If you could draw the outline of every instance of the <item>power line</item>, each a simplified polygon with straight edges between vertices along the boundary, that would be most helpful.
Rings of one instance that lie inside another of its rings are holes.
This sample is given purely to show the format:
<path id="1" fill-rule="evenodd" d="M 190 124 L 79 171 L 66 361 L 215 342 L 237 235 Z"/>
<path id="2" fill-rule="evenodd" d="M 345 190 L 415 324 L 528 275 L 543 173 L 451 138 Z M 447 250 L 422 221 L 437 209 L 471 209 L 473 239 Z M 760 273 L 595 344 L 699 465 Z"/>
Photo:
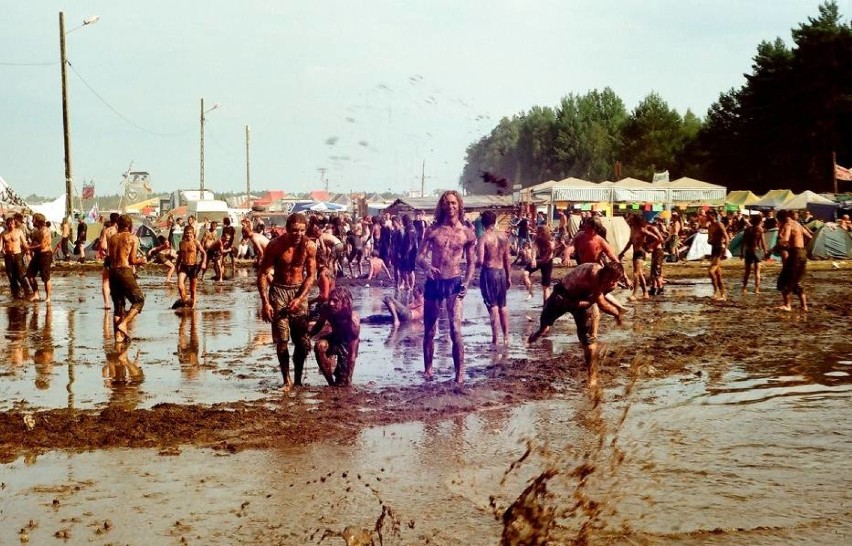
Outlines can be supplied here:
<path id="1" fill-rule="evenodd" d="M 47 66 L 59 64 L 58 60 L 52 62 L 30 63 L 6 62 L 0 62 L 0 66 Z"/>
<path id="2" fill-rule="evenodd" d="M 68 65 L 74 73 L 91 92 L 109 109 L 120 118 L 132 126 L 144 132 L 157 136 L 177 136 L 186 134 L 191 130 L 189 129 L 178 132 L 166 133 L 153 131 L 139 125 L 121 113 L 102 97 L 82 76 L 73 66 L 69 61 Z"/>

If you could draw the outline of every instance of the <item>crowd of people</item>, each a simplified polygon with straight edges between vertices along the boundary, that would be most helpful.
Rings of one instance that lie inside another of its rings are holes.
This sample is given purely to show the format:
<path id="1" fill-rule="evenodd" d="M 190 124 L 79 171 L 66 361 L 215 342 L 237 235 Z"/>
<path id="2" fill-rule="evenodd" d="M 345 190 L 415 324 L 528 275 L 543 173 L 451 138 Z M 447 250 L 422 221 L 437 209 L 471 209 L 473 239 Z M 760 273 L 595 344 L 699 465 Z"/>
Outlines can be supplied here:
<path id="1" fill-rule="evenodd" d="M 601 312 L 611 315 L 620 325 L 627 308 L 612 295 L 618 285 L 632 289 L 628 302 L 665 294 L 664 262 L 676 257 L 685 237 L 705 229 L 711 249 L 709 272 L 715 301 L 728 298 L 721 266 L 732 235 L 743 230 L 741 254 L 745 264 L 741 289 L 745 293 L 752 275 L 756 294 L 761 290 L 761 265 L 775 250 L 783 262 L 777 285 L 783 299 L 780 309 L 791 311 L 791 294 L 798 297 L 802 308 L 807 311 L 807 298 L 801 281 L 807 265 L 806 245 L 812 235 L 796 212 L 781 211 L 777 214 L 724 215 L 709 207 L 689 215 L 673 210 L 666 220 L 660 215 L 650 221 L 640 214 L 627 215 L 630 237 L 622 250 L 609 245 L 600 215 L 582 212 L 579 232 L 569 237 L 569 210 L 557 212 L 557 228 L 553 232 L 543 217 L 514 216 L 507 229 L 499 229 L 496 214 L 489 209 L 472 222 L 465 217 L 462 195 L 452 190 L 441 196 L 430 224 L 421 211 L 354 219 L 348 215 L 333 216 L 289 214 L 284 231 L 270 231 L 256 218 L 246 217 L 240 221 L 240 241 L 229 217 L 200 223 L 194 218 L 168 218 L 165 233 L 147 253 L 142 252 L 130 216 L 114 213 L 104 222 L 95 247 L 103 263 L 101 276 L 104 307 L 113 310 L 114 340 L 123 346 L 131 342 L 129 323 L 144 309 L 145 297 L 137 282 L 136 268 L 152 261 L 165 267 L 167 284 L 175 274 L 180 296 L 172 308 L 195 308 L 198 300 L 198 284 L 211 269 L 214 282 L 225 282 L 227 265 L 234 266 L 235 258 L 254 260 L 262 319 L 270 324 L 285 390 L 302 384 L 306 359 L 313 349 L 321 373 L 330 385 L 351 385 L 360 343 L 361 319 L 352 307 L 352 294 L 340 278 L 361 278 L 368 283 L 385 276 L 395 291 L 382 299 L 394 326 L 423 320 L 423 358 L 425 379 L 433 378 L 434 343 L 439 315 L 446 309 L 456 383 L 463 384 L 465 352 L 461 329 L 463 301 L 479 267 L 478 287 L 490 318 L 492 344 L 509 344 L 508 290 L 512 285 L 512 265 L 519 265 L 529 299 L 533 295 L 532 275 L 539 271 L 543 305 L 538 328 L 527 340 L 531 344 L 547 333 L 559 316 L 572 313 L 592 385 L 597 381 L 597 331 Z M 51 267 L 55 252 L 45 216 L 33 214 L 30 228 L 21 213 L 6 217 L 2 240 L 6 273 L 13 298 L 40 300 L 38 278 L 42 281 L 46 303 L 52 296 Z M 62 222 L 60 249 L 65 260 L 83 260 L 87 224 L 80 218 L 72 255 L 70 222 Z M 771 226 L 779 228 L 778 245 L 767 249 L 763 233 Z M 556 261 L 571 267 L 560 280 L 552 277 Z M 621 261 L 632 250 L 631 276 L 627 275 Z M 841 218 L 840 228 L 852 230 L 852 223 Z M 650 276 L 645 277 L 645 261 L 650 259 Z M 417 270 L 426 278 L 423 284 L 417 283 Z"/>

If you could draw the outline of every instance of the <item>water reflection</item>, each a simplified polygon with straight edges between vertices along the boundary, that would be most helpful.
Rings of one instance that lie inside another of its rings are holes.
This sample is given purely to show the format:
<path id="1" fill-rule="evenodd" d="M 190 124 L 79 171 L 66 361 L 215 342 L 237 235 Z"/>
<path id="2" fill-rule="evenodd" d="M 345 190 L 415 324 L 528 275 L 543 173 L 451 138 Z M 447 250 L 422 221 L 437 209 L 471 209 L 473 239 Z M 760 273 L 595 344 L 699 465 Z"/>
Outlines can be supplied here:
<path id="1" fill-rule="evenodd" d="M 109 389 L 109 395 L 108 406 L 126 410 L 132 410 L 137 408 L 142 399 L 139 386 L 144 380 L 144 375 L 139 364 L 140 353 L 138 350 L 132 362 L 128 356 L 129 344 L 117 344 L 113 347 L 105 347 L 106 362 L 102 369 L 102 374 L 105 386 Z"/>
<path id="2" fill-rule="evenodd" d="M 19 367 L 23 365 L 25 361 L 29 360 L 29 349 L 25 341 L 27 329 L 26 323 L 29 310 L 29 306 L 11 305 L 6 308 L 8 323 L 5 337 L 7 341 L 6 348 L 6 356 L 5 361 L 15 367 Z"/>
<path id="3" fill-rule="evenodd" d="M 32 358 L 36 373 L 35 382 L 36 389 L 45 390 L 49 388 L 52 375 L 55 356 L 52 333 L 52 306 L 48 305 L 46 309 L 43 322 L 41 328 L 39 328 L 38 321 L 38 309 L 31 315 L 29 329 L 33 334 L 33 349 Z"/>
<path id="4" fill-rule="evenodd" d="M 199 371 L 199 343 L 197 323 L 198 312 L 194 310 L 181 312 L 178 334 L 177 354 L 183 376 L 187 379 L 191 380 L 197 378 Z"/>

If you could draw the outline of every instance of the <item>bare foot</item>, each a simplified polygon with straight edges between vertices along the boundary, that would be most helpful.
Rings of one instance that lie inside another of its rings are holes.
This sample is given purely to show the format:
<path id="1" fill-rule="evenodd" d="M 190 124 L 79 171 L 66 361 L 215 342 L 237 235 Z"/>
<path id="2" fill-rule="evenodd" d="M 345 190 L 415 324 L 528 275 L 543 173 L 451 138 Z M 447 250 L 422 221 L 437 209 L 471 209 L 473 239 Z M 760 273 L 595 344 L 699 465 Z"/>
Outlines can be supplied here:
<path id="1" fill-rule="evenodd" d="M 40 296 L 37 294 L 32 294 L 34 295 L 30 296 L 29 301 L 34 302 L 40 301 Z"/>
<path id="2" fill-rule="evenodd" d="M 746 287 L 743 287 L 741 291 L 741 293 L 745 295 L 746 294 L 748 294 L 748 291 Z"/>
<path id="3" fill-rule="evenodd" d="M 782 305 L 776 308 L 776 309 L 788 312 L 791 312 L 792 308 L 788 305 Z"/>
<path id="4" fill-rule="evenodd" d="M 632 295 L 626 300 L 629 302 L 633 302 L 637 301 L 638 298 L 634 295 Z"/>
<path id="5" fill-rule="evenodd" d="M 645 293 L 644 295 L 643 293 L 642 299 L 648 299 L 650 298 L 649 294 Z"/>
<path id="6" fill-rule="evenodd" d="M 434 379 L 433 374 L 431 370 L 429 370 L 424 372 L 424 379 L 427 381 L 433 381 Z"/>

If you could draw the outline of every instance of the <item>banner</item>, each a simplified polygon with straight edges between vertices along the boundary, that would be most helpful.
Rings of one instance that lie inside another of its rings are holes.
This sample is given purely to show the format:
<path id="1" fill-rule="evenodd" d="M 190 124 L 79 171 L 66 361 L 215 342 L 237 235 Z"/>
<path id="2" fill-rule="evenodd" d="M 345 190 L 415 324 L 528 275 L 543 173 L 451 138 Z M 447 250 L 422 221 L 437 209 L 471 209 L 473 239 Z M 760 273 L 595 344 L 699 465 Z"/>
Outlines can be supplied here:
<path id="1" fill-rule="evenodd" d="M 835 179 L 843 181 L 852 181 L 852 171 L 848 168 L 843 167 L 835 163 Z"/>
<path id="2" fill-rule="evenodd" d="M 656 171 L 653 175 L 652 183 L 664 183 L 662 182 L 669 183 L 669 174 L 668 170 L 657 173 Z"/>
<path id="3" fill-rule="evenodd" d="M 81 198 L 84 199 L 90 199 L 94 198 L 95 192 L 95 188 L 93 183 L 89 184 L 84 184 L 82 189 Z"/>
<path id="4" fill-rule="evenodd" d="M 86 216 L 86 220 L 90 223 L 94 223 L 98 220 L 99 216 L 99 211 L 97 203 L 95 203 L 92 208 Z"/>

